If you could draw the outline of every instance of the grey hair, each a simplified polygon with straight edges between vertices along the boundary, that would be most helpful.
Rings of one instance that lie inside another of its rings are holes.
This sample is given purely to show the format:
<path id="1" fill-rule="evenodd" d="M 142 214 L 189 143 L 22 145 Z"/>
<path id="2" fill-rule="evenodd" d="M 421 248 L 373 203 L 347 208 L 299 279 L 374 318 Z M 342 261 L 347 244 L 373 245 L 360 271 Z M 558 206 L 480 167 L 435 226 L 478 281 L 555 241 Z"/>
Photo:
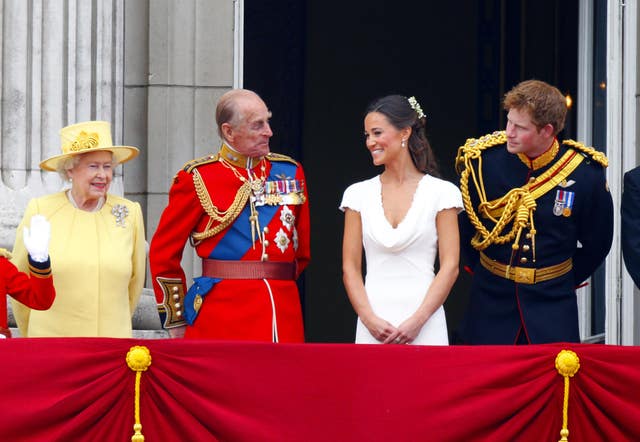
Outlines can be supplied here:
<path id="1" fill-rule="evenodd" d="M 216 107 L 216 119 L 218 134 L 221 139 L 225 139 L 222 132 L 222 124 L 227 123 L 234 127 L 236 127 L 247 118 L 244 112 L 244 107 L 240 105 L 241 101 L 249 97 L 256 97 L 260 100 L 262 100 L 260 96 L 253 91 L 246 89 L 232 89 L 221 96 Z"/>
<path id="2" fill-rule="evenodd" d="M 73 155 L 61 161 L 57 164 L 56 171 L 64 182 L 70 182 L 70 179 L 68 175 L 68 170 L 70 170 L 77 166 L 82 156 L 91 152 L 87 152 L 81 154 Z M 115 159 L 112 151 L 106 150 L 106 151 L 111 153 L 112 161 L 112 168 L 116 168 L 119 164 Z"/>

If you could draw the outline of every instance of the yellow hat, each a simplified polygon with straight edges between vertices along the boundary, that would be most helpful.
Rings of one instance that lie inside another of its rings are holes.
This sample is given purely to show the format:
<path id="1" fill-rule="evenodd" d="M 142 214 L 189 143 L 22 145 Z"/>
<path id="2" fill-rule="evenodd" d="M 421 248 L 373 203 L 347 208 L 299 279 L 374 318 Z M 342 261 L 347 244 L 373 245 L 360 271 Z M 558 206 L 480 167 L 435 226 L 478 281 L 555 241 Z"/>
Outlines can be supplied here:
<path id="1" fill-rule="evenodd" d="M 128 146 L 113 146 L 110 127 L 110 123 L 105 121 L 87 121 L 64 127 L 60 131 L 62 150 L 62 154 L 53 156 L 45 160 L 40 163 L 40 168 L 50 171 L 55 171 L 59 163 L 72 156 L 97 151 L 109 151 L 113 153 L 114 161 L 120 164 L 135 158 L 140 152 L 136 147 Z"/>

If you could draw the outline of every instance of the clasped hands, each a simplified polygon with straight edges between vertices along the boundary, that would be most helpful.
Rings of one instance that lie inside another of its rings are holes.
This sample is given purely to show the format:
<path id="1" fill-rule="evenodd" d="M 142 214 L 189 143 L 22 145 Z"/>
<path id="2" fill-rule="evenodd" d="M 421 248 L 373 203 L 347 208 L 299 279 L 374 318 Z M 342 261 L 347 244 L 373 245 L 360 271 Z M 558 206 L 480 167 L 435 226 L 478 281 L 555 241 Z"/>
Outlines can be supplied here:
<path id="1" fill-rule="evenodd" d="M 397 327 L 394 326 L 387 321 L 377 316 L 375 316 L 368 321 L 363 321 L 365 325 L 373 336 L 379 341 L 384 344 L 410 344 L 415 338 L 420 329 L 419 325 L 416 329 L 416 324 L 412 324 L 412 318 L 409 318 Z"/>

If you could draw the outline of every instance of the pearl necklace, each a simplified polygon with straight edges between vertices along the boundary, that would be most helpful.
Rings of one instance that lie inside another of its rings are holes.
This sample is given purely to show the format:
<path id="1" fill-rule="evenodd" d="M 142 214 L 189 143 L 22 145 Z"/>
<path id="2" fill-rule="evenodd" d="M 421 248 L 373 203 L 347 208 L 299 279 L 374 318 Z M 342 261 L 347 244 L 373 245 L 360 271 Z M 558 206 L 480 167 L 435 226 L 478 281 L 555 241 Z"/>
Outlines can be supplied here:
<path id="1" fill-rule="evenodd" d="M 70 189 L 66 192 L 69 200 L 74 208 L 88 212 L 96 212 L 100 210 L 104 204 L 104 197 L 100 197 L 96 205 L 93 209 L 89 210 L 84 209 L 79 207 L 72 195 L 71 189 Z"/>

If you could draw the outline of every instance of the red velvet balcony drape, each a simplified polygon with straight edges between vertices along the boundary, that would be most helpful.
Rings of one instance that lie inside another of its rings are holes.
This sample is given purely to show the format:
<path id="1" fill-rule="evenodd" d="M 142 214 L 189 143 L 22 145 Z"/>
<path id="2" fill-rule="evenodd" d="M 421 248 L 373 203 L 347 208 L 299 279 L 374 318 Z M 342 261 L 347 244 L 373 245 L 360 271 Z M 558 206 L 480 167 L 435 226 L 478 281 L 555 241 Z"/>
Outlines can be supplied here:
<path id="1" fill-rule="evenodd" d="M 563 379 L 553 365 L 561 349 L 572 349 L 580 359 L 580 370 L 570 381 L 569 441 L 640 441 L 640 348 L 567 344 L 528 346 L 440 347 L 307 344 L 296 345 L 176 340 L 70 339 L 9 339 L 0 342 L 0 402 L 0 441 L 129 441 L 133 433 L 135 373 L 126 366 L 125 357 L 131 346 L 144 344 L 151 352 L 152 364 L 141 376 L 140 415 L 145 441 L 456 441 L 559 441 L 562 424 Z"/>

